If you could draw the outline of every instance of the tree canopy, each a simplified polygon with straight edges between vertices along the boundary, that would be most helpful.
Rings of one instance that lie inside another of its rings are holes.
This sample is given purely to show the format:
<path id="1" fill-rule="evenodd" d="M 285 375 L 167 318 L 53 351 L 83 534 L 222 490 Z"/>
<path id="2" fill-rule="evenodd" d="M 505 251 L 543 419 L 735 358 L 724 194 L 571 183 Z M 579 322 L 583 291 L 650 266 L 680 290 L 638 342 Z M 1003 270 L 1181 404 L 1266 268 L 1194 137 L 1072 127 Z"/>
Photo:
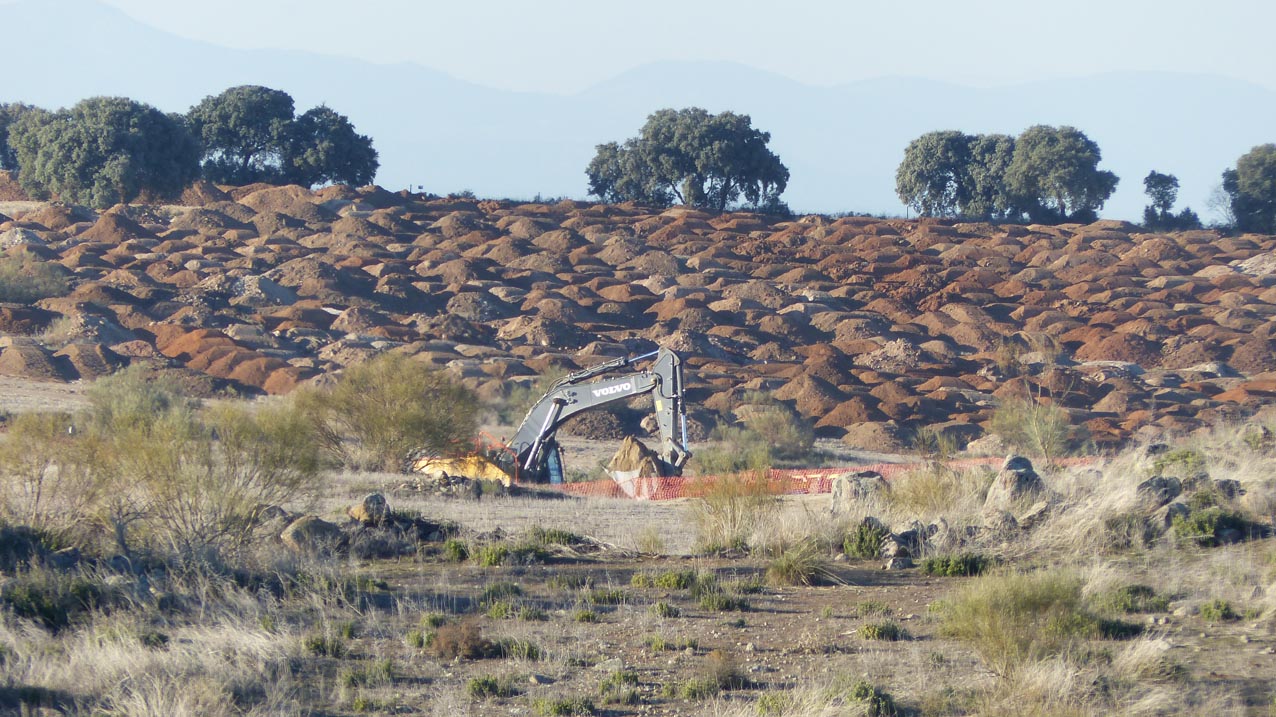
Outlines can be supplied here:
<path id="1" fill-rule="evenodd" d="M 187 118 L 193 131 L 200 139 L 203 150 L 203 174 L 210 181 L 226 184 L 246 184 L 280 179 L 288 132 L 294 116 L 294 101 L 286 92 L 252 85 L 230 88 L 215 96 L 208 96 L 188 112 Z"/>
<path id="2" fill-rule="evenodd" d="M 1115 189 L 1118 180 L 1114 174 L 1096 168 L 1101 157 L 1097 145 L 1074 127 L 1033 126 L 1016 138 L 1005 135 L 970 135 L 955 131 L 940 131 L 924 134 L 909 144 L 896 174 L 896 193 L 905 204 L 926 216 L 958 216 L 981 219 L 1020 219 L 1026 216 L 1035 221 L 1056 221 L 1093 216 Z"/>
<path id="3" fill-rule="evenodd" d="M 597 153 L 586 169 L 590 193 L 608 201 L 635 201 L 665 206 L 675 202 L 722 211 L 741 197 L 756 207 L 776 204 L 787 184 L 790 172 L 768 148 L 770 134 L 754 128 L 750 116 L 727 112 L 712 115 L 699 107 L 678 110 L 664 108 L 650 115 L 637 137 L 621 143 L 612 142 L 596 146 Z"/>
<path id="4" fill-rule="evenodd" d="M 179 117 L 169 116 L 148 105 L 117 97 L 97 97 L 83 100 L 68 110 L 52 112 L 26 107 L 9 127 L 8 145 L 19 168 L 18 181 L 25 191 L 36 199 L 56 198 L 102 208 L 133 200 L 144 193 L 160 197 L 174 196 L 198 176 L 198 145 Z"/>
<path id="5" fill-rule="evenodd" d="M 285 162 L 285 176 L 289 181 L 306 186 L 328 183 L 342 183 L 354 186 L 362 186 L 372 183 L 379 165 L 378 156 L 369 137 L 357 133 L 348 118 L 323 105 L 306 112 L 296 119 L 289 134 Z"/>
<path id="6" fill-rule="evenodd" d="M 896 190 L 902 201 L 924 216 L 948 216 L 960 213 L 969 205 L 972 187 L 969 173 L 971 162 L 971 137 L 957 131 L 937 131 L 925 134 L 912 141 L 905 150 L 905 155 L 896 172 Z"/>
<path id="7" fill-rule="evenodd" d="M 1152 170 L 1143 180 L 1145 191 L 1152 203 L 1144 208 L 1143 224 L 1148 228 L 1169 230 L 1182 229 L 1196 229 L 1201 227 L 1200 219 L 1191 208 L 1187 207 L 1176 216 L 1171 210 L 1178 199 L 1179 181 L 1176 176 Z"/>
<path id="8" fill-rule="evenodd" d="M 1269 233 L 1276 232 L 1276 144 L 1264 144 L 1256 146 L 1239 158 L 1235 168 L 1226 170 L 1223 174 L 1223 188 L 1229 198 L 1231 211 L 1239 230 Z"/>
<path id="9" fill-rule="evenodd" d="M 260 86 L 247 85 L 228 89 L 219 95 L 207 97 L 189 111 L 186 119 L 202 143 L 203 171 L 205 178 L 218 183 L 237 184 L 290 182 L 309 186 L 329 182 L 363 185 L 372 182 L 379 166 L 378 156 L 369 137 L 357 133 L 348 118 L 323 105 L 294 118 L 294 100 L 288 93 Z"/>
<path id="10" fill-rule="evenodd" d="M 1102 155 L 1097 144 L 1076 128 L 1036 125 L 1025 130 L 1016 140 L 1013 158 L 1006 172 L 1006 186 L 1016 205 L 1035 221 L 1057 221 L 1092 218 L 1116 189 L 1119 180 L 1113 172 L 1097 169 Z"/>

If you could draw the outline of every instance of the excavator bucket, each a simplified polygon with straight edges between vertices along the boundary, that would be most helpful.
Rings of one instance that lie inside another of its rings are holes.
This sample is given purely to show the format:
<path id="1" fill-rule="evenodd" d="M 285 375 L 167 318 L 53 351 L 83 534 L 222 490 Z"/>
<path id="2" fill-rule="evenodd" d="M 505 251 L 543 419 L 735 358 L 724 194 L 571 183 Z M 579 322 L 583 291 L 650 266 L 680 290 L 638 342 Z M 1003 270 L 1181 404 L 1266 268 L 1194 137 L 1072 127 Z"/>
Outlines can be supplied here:
<path id="1" fill-rule="evenodd" d="M 654 491 L 655 479 L 670 472 L 663 461 L 658 455 L 633 436 L 627 436 L 623 441 L 620 448 L 606 466 L 607 473 L 630 498 L 649 498 Z"/>
<path id="2" fill-rule="evenodd" d="M 415 473 L 432 474 L 445 473 L 450 476 L 459 476 L 475 480 L 499 481 L 508 488 L 513 482 L 509 474 L 495 463 L 482 455 L 469 455 L 455 458 L 423 457 L 414 462 L 410 470 Z"/>

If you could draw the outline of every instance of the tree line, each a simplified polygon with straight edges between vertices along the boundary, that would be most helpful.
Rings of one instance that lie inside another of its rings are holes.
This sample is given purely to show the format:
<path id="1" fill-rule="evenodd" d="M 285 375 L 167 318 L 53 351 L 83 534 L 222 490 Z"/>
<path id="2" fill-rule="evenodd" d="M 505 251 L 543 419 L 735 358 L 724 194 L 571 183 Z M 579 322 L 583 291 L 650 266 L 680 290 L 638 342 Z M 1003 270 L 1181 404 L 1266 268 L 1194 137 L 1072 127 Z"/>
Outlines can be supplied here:
<path id="1" fill-rule="evenodd" d="M 372 183 L 380 162 L 370 138 L 357 132 L 347 117 L 322 104 L 296 116 L 293 98 L 284 91 L 249 85 L 234 87 L 203 100 L 184 114 L 164 113 L 150 105 L 121 97 L 93 97 L 56 112 L 20 103 L 0 104 L 0 168 L 15 172 L 21 188 L 36 200 L 54 198 L 103 208 L 141 198 L 165 199 L 174 197 L 200 177 L 218 184 L 246 184 L 258 182 L 312 186 L 331 182 L 361 185 Z"/>

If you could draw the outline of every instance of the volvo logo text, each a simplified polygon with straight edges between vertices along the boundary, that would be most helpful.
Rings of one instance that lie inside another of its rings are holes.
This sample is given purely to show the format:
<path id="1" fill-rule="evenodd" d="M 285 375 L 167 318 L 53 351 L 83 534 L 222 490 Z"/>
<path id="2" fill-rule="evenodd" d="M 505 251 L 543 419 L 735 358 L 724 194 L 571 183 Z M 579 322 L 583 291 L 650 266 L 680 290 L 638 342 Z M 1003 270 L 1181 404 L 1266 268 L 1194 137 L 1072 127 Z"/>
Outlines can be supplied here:
<path id="1" fill-rule="evenodd" d="M 633 386 L 631 382 L 627 382 L 613 386 L 592 390 L 593 397 L 600 397 L 619 393 L 632 390 Z"/>

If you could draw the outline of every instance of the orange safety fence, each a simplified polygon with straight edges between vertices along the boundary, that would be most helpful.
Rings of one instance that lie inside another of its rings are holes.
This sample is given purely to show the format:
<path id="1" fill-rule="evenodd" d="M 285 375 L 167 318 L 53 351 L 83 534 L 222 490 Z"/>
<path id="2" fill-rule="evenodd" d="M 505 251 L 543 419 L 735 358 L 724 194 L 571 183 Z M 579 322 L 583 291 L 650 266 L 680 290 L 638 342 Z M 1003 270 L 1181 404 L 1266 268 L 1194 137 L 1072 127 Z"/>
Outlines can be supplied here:
<path id="1" fill-rule="evenodd" d="M 722 476 L 696 476 L 692 477 L 644 477 L 633 479 L 627 487 L 610 479 L 562 484 L 550 487 L 575 496 L 601 498 L 629 498 L 649 500 L 666 500 L 700 496 L 716 481 L 721 480 Z M 906 463 L 883 463 L 812 469 L 768 469 L 766 473 L 770 493 L 791 495 L 831 493 L 834 478 L 847 472 L 874 471 L 889 480 L 899 475 L 926 466 L 924 462 Z M 985 457 L 947 461 L 947 467 L 955 469 L 1002 464 L 1004 458 Z M 1082 465 L 1093 462 L 1094 458 L 1066 458 L 1055 461 L 1062 465 Z"/>

